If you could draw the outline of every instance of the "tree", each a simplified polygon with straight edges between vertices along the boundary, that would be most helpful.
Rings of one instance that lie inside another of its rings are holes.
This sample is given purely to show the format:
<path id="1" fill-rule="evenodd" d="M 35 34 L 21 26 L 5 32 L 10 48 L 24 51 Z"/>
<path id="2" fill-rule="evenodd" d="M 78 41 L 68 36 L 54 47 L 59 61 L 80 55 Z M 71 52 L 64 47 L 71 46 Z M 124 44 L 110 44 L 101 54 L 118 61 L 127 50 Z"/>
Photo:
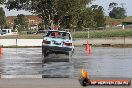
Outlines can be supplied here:
<path id="1" fill-rule="evenodd" d="M 77 25 L 78 15 L 79 15 L 81 11 L 80 10 L 82 9 L 79 9 L 83 7 L 80 6 L 79 0 L 60 0 L 57 2 L 58 6 L 57 5 L 58 13 L 59 17 L 60 15 L 61 23 L 60 21 L 62 27 L 63 26 L 65 28 L 71 28 L 71 26 L 76 26 Z"/>
<path id="2" fill-rule="evenodd" d="M 4 29 L 10 29 L 9 25 L 6 23 L 5 22 Z"/>
<path id="3" fill-rule="evenodd" d="M 117 3 L 113 2 L 109 4 L 109 10 L 114 8 L 114 7 L 118 5 Z"/>
<path id="4" fill-rule="evenodd" d="M 65 28 L 72 28 L 79 27 L 80 22 L 81 23 L 80 19 L 82 18 L 79 16 L 83 16 L 81 15 L 84 11 L 85 9 L 86 11 L 86 5 L 90 3 L 92 0 L 58 0 L 57 4 L 58 12 L 59 15 L 61 19 L 60 23 L 61 21 L 61 26 L 63 26 Z M 81 24 L 80 26 L 82 26 Z"/>
<path id="5" fill-rule="evenodd" d="M 27 30 L 28 26 L 28 21 L 25 15 L 21 14 L 20 14 L 18 16 L 17 14 L 17 18 L 14 20 L 14 24 L 15 30 L 16 28 L 18 32 L 21 33 L 22 31 Z"/>
<path id="6" fill-rule="evenodd" d="M 4 26 L 6 22 L 5 13 L 2 7 L 0 7 L 0 28 L 2 29 Z"/>
<path id="7" fill-rule="evenodd" d="M 94 14 L 91 8 L 87 8 L 85 9 L 84 9 L 82 13 L 81 13 L 79 17 L 80 17 L 79 21 L 78 22 L 78 26 L 80 26 L 81 27 L 82 26 L 84 28 L 92 28 L 96 27 L 96 21 L 95 23 L 94 18 L 93 14 Z M 78 27 L 78 28 L 79 28 L 80 27 Z"/>
<path id="8" fill-rule="evenodd" d="M 0 4 L 2 4 L 7 0 L 0 0 Z"/>
<path id="9" fill-rule="evenodd" d="M 110 11 L 109 16 L 112 18 L 118 19 L 122 19 L 126 17 L 126 13 L 125 15 L 126 11 L 124 8 L 120 7 L 115 7 L 111 10 L 113 11 Z"/>
<path id="10" fill-rule="evenodd" d="M 102 10 L 104 10 L 102 6 L 94 5 L 92 6 L 91 7 L 93 11 L 94 20 L 96 23 L 96 27 L 104 27 L 105 25 L 105 20 L 104 11 Z"/>
<path id="11" fill-rule="evenodd" d="M 6 6 L 9 10 L 16 9 L 18 10 L 22 9 L 27 10 L 33 13 L 34 14 L 36 14 L 44 20 L 42 21 L 46 24 L 44 25 L 49 25 L 53 23 L 53 22 L 52 18 L 53 19 L 55 15 L 58 15 L 60 19 L 60 21 L 64 22 L 63 21 L 63 18 L 66 16 L 71 16 L 71 17 L 70 21 L 68 25 L 70 24 L 70 26 L 73 25 L 77 25 L 78 20 L 78 16 L 80 13 L 82 8 L 86 7 L 86 4 L 90 3 L 90 2 L 94 0 L 8 0 L 7 4 L 6 2 Z M 63 23 L 60 24 L 64 25 Z"/>
<path id="12" fill-rule="evenodd" d="M 93 9 L 97 9 L 98 7 L 98 5 L 92 5 L 91 8 Z"/>
<path id="13" fill-rule="evenodd" d="M 39 29 L 45 29 L 44 24 L 45 23 L 39 23 L 38 26 Z"/>
<path id="14" fill-rule="evenodd" d="M 27 10 L 33 13 L 34 14 L 38 15 L 39 17 L 43 19 L 43 23 L 44 21 L 45 25 L 49 25 L 51 23 L 51 19 L 53 18 L 56 13 L 57 15 L 57 12 L 55 8 L 55 2 L 58 0 L 8 0 L 8 2 L 6 4 L 6 8 L 10 9 L 8 10 L 18 9 L 16 10 L 21 10 L 22 9 Z"/>
<path id="15" fill-rule="evenodd" d="M 126 17 L 126 11 L 124 7 L 122 7 L 116 6 L 119 4 L 112 2 L 114 3 L 110 3 L 109 8 L 113 9 L 109 12 L 109 16 L 112 18 L 118 19 L 122 19 Z"/>

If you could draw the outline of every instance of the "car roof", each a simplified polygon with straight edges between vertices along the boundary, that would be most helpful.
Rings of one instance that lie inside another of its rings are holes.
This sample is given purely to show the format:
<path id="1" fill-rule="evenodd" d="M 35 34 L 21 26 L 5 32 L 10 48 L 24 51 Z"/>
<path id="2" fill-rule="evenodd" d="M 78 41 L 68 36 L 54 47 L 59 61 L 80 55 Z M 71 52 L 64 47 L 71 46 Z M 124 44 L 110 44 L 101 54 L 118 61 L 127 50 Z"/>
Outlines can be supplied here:
<path id="1" fill-rule="evenodd" d="M 64 32 L 71 33 L 66 31 L 54 30 L 49 30 L 47 31 L 56 32 Z"/>

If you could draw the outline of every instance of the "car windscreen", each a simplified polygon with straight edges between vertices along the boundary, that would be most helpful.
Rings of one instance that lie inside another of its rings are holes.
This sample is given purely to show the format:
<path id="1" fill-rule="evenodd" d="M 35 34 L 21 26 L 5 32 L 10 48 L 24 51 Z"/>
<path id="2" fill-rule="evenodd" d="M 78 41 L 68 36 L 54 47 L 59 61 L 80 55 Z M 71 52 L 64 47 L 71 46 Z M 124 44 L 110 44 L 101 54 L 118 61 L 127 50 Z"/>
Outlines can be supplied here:
<path id="1" fill-rule="evenodd" d="M 47 35 L 46 36 L 46 37 L 57 38 L 67 39 L 71 39 L 71 38 L 70 34 L 66 32 L 54 31 L 48 31 Z"/>

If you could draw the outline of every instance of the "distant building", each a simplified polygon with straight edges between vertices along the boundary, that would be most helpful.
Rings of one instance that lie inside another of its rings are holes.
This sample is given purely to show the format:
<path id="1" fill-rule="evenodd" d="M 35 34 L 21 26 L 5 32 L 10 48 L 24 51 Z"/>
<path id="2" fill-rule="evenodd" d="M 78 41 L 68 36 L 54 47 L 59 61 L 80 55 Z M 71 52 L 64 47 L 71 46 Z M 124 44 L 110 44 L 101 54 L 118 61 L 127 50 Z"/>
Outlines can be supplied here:
<path id="1" fill-rule="evenodd" d="M 28 20 L 29 25 L 28 23 L 29 27 L 29 29 L 38 29 L 38 24 L 41 23 L 42 23 L 42 19 L 37 16 L 32 15 L 28 15 L 26 16 Z M 14 20 L 15 20 L 17 16 L 7 16 L 6 19 L 7 25 L 8 23 L 9 28 L 13 29 L 14 24 Z"/>

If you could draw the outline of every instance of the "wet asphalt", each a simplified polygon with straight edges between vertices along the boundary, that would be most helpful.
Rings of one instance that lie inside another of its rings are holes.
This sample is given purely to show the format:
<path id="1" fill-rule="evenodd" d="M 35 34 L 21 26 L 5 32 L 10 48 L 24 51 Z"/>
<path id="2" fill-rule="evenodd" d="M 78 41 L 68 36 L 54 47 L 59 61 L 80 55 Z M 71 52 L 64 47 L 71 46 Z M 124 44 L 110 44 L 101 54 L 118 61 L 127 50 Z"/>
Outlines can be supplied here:
<path id="1" fill-rule="evenodd" d="M 3 49 L 3 53 L 0 57 L 0 68 L 1 78 L 74 78 L 78 77 L 81 73 L 81 69 L 82 67 L 89 72 L 91 78 L 94 77 L 111 77 L 132 78 L 132 63 L 132 56 L 131 51 L 132 53 L 132 48 L 122 48 L 102 47 L 96 47 L 92 48 L 92 52 L 93 52 L 91 55 L 87 54 L 84 47 L 75 47 L 75 51 L 73 55 L 70 59 L 72 60 L 68 61 L 66 60 L 70 58 L 69 57 L 65 55 L 57 55 L 53 54 L 48 57 L 49 60 L 45 63 L 43 63 L 43 59 L 44 59 L 41 52 L 41 48 L 5 48 Z M 60 61 L 59 62 L 60 59 L 65 59 Z M 55 60 L 57 59 L 58 61 Z"/>

